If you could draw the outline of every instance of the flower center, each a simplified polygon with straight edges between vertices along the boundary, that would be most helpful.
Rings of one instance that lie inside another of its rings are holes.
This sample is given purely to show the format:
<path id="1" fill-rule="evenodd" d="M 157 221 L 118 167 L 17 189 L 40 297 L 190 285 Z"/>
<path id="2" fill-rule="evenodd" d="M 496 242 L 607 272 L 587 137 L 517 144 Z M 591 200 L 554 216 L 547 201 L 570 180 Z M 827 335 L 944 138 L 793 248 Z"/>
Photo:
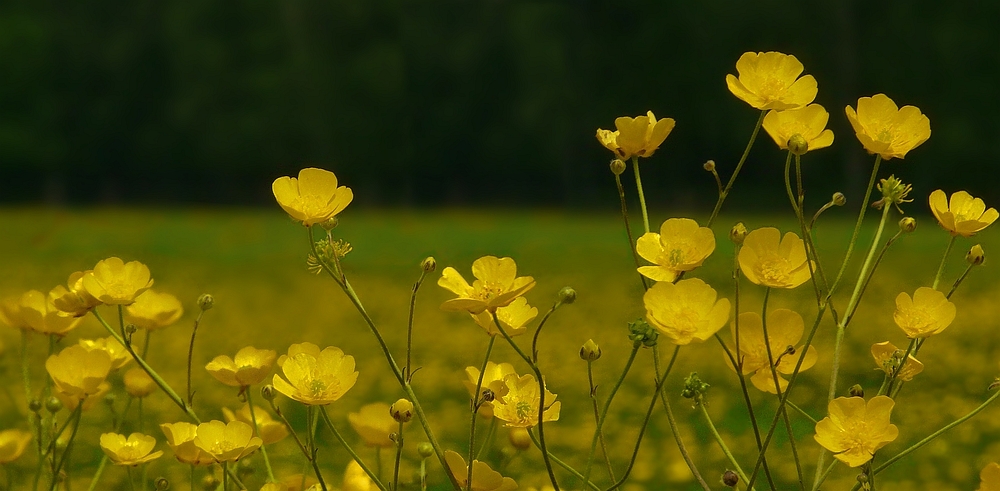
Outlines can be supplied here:
<path id="1" fill-rule="evenodd" d="M 777 256 L 771 256 L 760 261 L 757 270 L 758 276 L 762 278 L 766 284 L 782 284 L 787 281 L 788 261 L 784 258 Z"/>

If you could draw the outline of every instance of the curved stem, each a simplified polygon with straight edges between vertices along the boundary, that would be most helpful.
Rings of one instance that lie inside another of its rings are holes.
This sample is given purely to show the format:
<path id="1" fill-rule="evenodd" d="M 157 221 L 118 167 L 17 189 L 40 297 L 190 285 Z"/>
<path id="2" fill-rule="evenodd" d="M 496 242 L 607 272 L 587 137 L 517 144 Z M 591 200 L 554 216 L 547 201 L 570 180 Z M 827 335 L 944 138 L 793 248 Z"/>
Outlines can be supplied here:
<path id="1" fill-rule="evenodd" d="M 201 319 L 205 311 L 201 310 L 194 322 L 188 348 L 187 367 L 187 394 L 186 392 L 187 397 L 186 401 L 189 406 L 193 406 L 193 397 L 194 393 L 192 390 L 192 371 L 193 355 L 197 330 L 200 324 Z"/>
<path id="2" fill-rule="evenodd" d="M 943 273 L 947 258 L 955 242 L 957 237 L 956 235 L 952 235 L 947 245 L 934 279 L 932 286 L 932 290 L 933 289 L 937 290 L 939 284 Z"/>
<path id="3" fill-rule="evenodd" d="M 592 439 L 587 461 L 584 472 L 584 483 L 589 482 L 594 457 L 601 432 L 613 399 L 624 381 L 633 363 L 642 342 L 635 341 L 632 350 L 620 376 L 611 390 L 601 410 Z"/>
<path id="4" fill-rule="evenodd" d="M 954 283 L 949 291 L 946 296 L 947 299 L 950 299 L 962 282 L 963 282 L 975 265 L 969 264 L 964 271 L 960 276 Z"/>
<path id="5" fill-rule="evenodd" d="M 603 432 L 596 429 L 601 420 L 599 406 L 596 395 L 597 387 L 594 383 L 593 372 L 593 360 L 587 359 L 587 369 L 589 388 L 589 392 L 592 405 L 595 422 L 595 428 L 608 471 L 609 477 L 612 482 L 617 480 L 614 473 Z"/>
<path id="6" fill-rule="evenodd" d="M 324 421 L 335 437 L 348 452 L 352 457 L 372 480 L 381 491 L 387 491 L 386 487 L 381 482 L 375 474 L 361 459 L 342 436 L 333 424 L 326 410 L 326 406 L 320 406 L 320 413 L 322 416 Z"/>
<path id="7" fill-rule="evenodd" d="M 735 471 L 744 483 L 749 482 L 747 476 L 740 466 L 736 459 L 725 443 L 714 424 L 706 408 L 704 403 L 697 402 L 696 405 L 704 417 L 709 429 L 717 443 L 727 458 L 734 467 Z"/>
<path id="8" fill-rule="evenodd" d="M 635 265 L 637 269 L 641 266 L 637 252 L 635 248 L 636 244 L 632 233 L 628 215 L 626 200 L 622 183 L 619 175 L 615 174 L 615 180 L 620 200 L 622 218 L 625 226 L 626 235 L 628 240 L 630 249 Z M 642 274 L 638 274 L 644 290 L 648 289 L 648 284 L 646 279 Z"/>
<path id="9" fill-rule="evenodd" d="M 562 305 L 562 301 L 559 300 L 548 310 L 541 320 L 536 328 L 532 338 L 531 351 L 533 363 L 538 363 L 538 354 L 537 345 L 540 333 L 545 324 L 554 311 Z"/>
<path id="10" fill-rule="evenodd" d="M 810 415 L 805 411 L 792 402 L 788 401 L 785 405 L 797 411 L 814 424 L 818 424 L 818 421 Z"/>
<path id="11" fill-rule="evenodd" d="M 649 233 L 650 231 L 646 202 L 644 196 L 643 188 L 640 175 L 638 156 L 633 156 L 631 160 L 635 178 L 640 205 L 643 218 L 645 233 Z"/>
<path id="12" fill-rule="evenodd" d="M 717 217 L 726 198 L 731 190 L 738 175 L 748 156 L 758 134 L 767 111 L 762 110 L 755 127 L 752 133 L 749 141 L 738 163 L 726 186 L 719 195 L 717 202 L 709 219 L 705 227 L 711 227 Z"/>
<path id="13" fill-rule="evenodd" d="M 470 428 L 470 436 L 468 458 L 467 462 L 469 462 L 467 476 L 467 490 L 471 491 L 473 479 L 472 478 L 473 461 L 475 452 L 475 435 L 478 412 L 482 404 L 482 384 L 492 351 L 496 340 L 496 336 L 490 336 L 483 363 L 479 373 L 475 391 L 472 400 L 472 410 Z"/>
<path id="14" fill-rule="evenodd" d="M 260 437 L 260 432 L 251 395 L 252 390 L 248 389 L 244 391 L 249 409 L 254 430 L 256 435 Z M 269 481 L 267 482 L 277 482 L 275 478 L 269 458 L 264 444 L 262 442 L 260 448 L 264 461 Z"/>
<path id="15" fill-rule="evenodd" d="M 870 178 L 863 201 L 861 202 L 861 206 L 852 236 L 851 240 L 848 245 L 848 248 L 836 278 L 829 291 L 831 295 L 836 289 L 842 279 L 854 249 L 867 208 L 868 208 L 872 190 L 874 187 L 881 161 L 881 155 L 876 155 L 875 160 Z"/>
<path id="16" fill-rule="evenodd" d="M 412 365 L 412 340 L 413 322 L 416 298 L 417 293 L 426 275 L 427 271 L 421 268 L 421 273 L 418 279 L 414 284 L 411 291 L 408 314 L 407 328 L 406 361 L 403 368 L 404 372 L 404 377 L 407 382 L 411 380 L 413 372 Z"/>

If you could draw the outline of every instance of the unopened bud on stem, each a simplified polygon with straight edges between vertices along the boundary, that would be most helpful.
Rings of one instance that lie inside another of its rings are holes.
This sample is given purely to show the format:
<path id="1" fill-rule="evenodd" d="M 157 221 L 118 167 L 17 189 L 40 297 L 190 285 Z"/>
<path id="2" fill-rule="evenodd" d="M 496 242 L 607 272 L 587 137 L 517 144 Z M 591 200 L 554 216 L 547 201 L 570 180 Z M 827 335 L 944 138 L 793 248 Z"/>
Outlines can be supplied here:
<path id="1" fill-rule="evenodd" d="M 595 361 L 601 357 L 602 353 L 601 349 L 598 344 L 593 341 L 592 339 L 588 339 L 580 349 L 580 357 L 585 361 Z"/>
<path id="2" fill-rule="evenodd" d="M 917 225 L 915 219 L 911 217 L 903 217 L 899 222 L 899 229 L 905 233 L 910 233 L 914 231 Z"/>
<path id="3" fill-rule="evenodd" d="M 197 303 L 199 307 L 202 311 L 206 311 L 211 309 L 214 305 L 214 297 L 211 295 L 206 293 L 198 297 Z"/>
<path id="4" fill-rule="evenodd" d="M 625 162 L 619 159 L 613 159 L 610 164 L 610 168 L 613 174 L 617 176 L 621 175 L 625 171 L 626 167 Z"/>
<path id="5" fill-rule="evenodd" d="M 577 297 L 577 292 L 571 287 L 566 286 L 562 288 L 558 293 L 558 298 L 560 303 L 565 304 L 570 304 L 574 303 Z"/>
<path id="6" fill-rule="evenodd" d="M 975 244 L 969 251 L 966 256 L 966 260 L 970 265 L 977 266 L 983 264 L 985 257 L 985 252 L 980 244 Z"/>
<path id="7" fill-rule="evenodd" d="M 421 267 L 424 272 L 429 273 L 435 271 L 436 267 L 436 261 L 434 257 L 430 257 L 425 258 L 421 263 Z"/>
<path id="8" fill-rule="evenodd" d="M 730 240 L 735 244 L 742 245 L 745 238 L 748 233 L 746 226 L 741 222 L 739 222 L 734 225 L 730 231 L 729 236 Z"/>

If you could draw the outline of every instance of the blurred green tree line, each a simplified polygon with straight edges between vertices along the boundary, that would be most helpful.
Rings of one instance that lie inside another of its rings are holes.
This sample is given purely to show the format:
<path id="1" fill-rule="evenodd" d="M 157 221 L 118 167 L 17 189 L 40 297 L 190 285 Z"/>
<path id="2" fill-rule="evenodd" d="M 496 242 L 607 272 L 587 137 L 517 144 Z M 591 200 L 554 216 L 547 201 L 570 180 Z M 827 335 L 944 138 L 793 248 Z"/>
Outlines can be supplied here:
<path id="1" fill-rule="evenodd" d="M 931 120 L 933 134 L 928 143 L 886 168 L 914 184 L 916 195 L 962 186 L 1000 206 L 999 174 L 992 171 L 999 159 L 1000 2 L 948 3 L 928 0 L 846 1 L 565 2 L 336 0 L 332 1 L 228 2 L 216 0 L 130 1 L 7 0 L 0 4 L 0 203 L 270 203 L 269 182 L 309 164 L 334 170 L 362 202 L 377 205 L 615 205 L 616 195 L 607 165 L 611 155 L 593 138 L 597 127 L 612 128 L 615 116 L 642 114 L 649 109 L 678 123 L 660 152 L 643 164 L 645 186 L 655 188 L 652 206 L 701 206 L 714 201 L 714 184 L 700 164 L 714 158 L 725 179 L 745 145 L 758 114 L 726 91 L 724 78 L 744 51 L 777 50 L 796 55 L 819 82 L 818 102 L 830 111 L 835 146 L 806 156 L 807 187 L 817 203 L 839 189 L 857 200 L 871 161 L 854 137 L 842 109 L 862 97 L 883 91 L 899 103 L 917 105 Z M 732 202 L 784 204 L 781 170 L 783 157 L 763 132 Z"/>

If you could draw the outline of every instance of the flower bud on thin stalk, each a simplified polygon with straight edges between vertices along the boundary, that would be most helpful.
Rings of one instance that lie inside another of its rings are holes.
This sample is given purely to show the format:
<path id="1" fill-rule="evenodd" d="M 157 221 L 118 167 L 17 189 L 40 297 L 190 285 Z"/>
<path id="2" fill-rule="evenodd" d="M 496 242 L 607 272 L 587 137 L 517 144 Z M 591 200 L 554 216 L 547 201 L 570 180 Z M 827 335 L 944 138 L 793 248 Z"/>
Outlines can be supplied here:
<path id="1" fill-rule="evenodd" d="M 570 304 L 574 303 L 577 297 L 577 292 L 571 287 L 563 287 L 558 293 L 558 299 L 561 304 Z"/>
<path id="2" fill-rule="evenodd" d="M 734 244 L 738 245 L 742 245 L 743 242 L 748 233 L 747 228 L 743 222 L 737 222 L 731 229 L 729 234 L 729 238 Z"/>
<path id="3" fill-rule="evenodd" d="M 199 296 L 197 303 L 199 307 L 202 311 L 206 311 L 212 309 L 214 306 L 214 297 L 210 294 L 205 293 Z"/>
<path id="4" fill-rule="evenodd" d="M 970 265 L 975 266 L 982 265 L 985 260 L 985 252 L 980 244 L 975 244 L 977 245 L 972 246 L 966 256 L 966 260 Z"/>
<path id="5" fill-rule="evenodd" d="M 727 470 L 723 475 L 722 480 L 723 484 L 728 487 L 735 488 L 739 482 L 739 477 L 735 472 L 731 470 Z"/>
<path id="6" fill-rule="evenodd" d="M 620 159 L 613 159 L 610 164 L 610 168 L 612 172 L 615 176 L 620 176 L 626 170 L 626 166 L 625 162 Z"/>
<path id="7" fill-rule="evenodd" d="M 915 219 L 911 217 L 903 217 L 899 222 L 899 227 L 902 232 L 907 233 L 911 233 L 915 230 L 917 225 Z"/>
<path id="8" fill-rule="evenodd" d="M 421 262 L 421 268 L 425 273 L 429 273 L 435 271 L 437 263 L 434 257 L 429 256 Z"/>
<path id="9" fill-rule="evenodd" d="M 395 421 L 401 423 L 406 423 L 410 421 L 413 415 L 413 410 L 414 408 L 412 402 L 404 398 L 401 398 L 391 405 L 389 410 L 390 414 Z"/>
<path id="10" fill-rule="evenodd" d="M 601 347 L 591 339 L 588 339 L 580 349 L 580 358 L 586 361 L 590 362 L 598 360 L 602 354 Z"/>

